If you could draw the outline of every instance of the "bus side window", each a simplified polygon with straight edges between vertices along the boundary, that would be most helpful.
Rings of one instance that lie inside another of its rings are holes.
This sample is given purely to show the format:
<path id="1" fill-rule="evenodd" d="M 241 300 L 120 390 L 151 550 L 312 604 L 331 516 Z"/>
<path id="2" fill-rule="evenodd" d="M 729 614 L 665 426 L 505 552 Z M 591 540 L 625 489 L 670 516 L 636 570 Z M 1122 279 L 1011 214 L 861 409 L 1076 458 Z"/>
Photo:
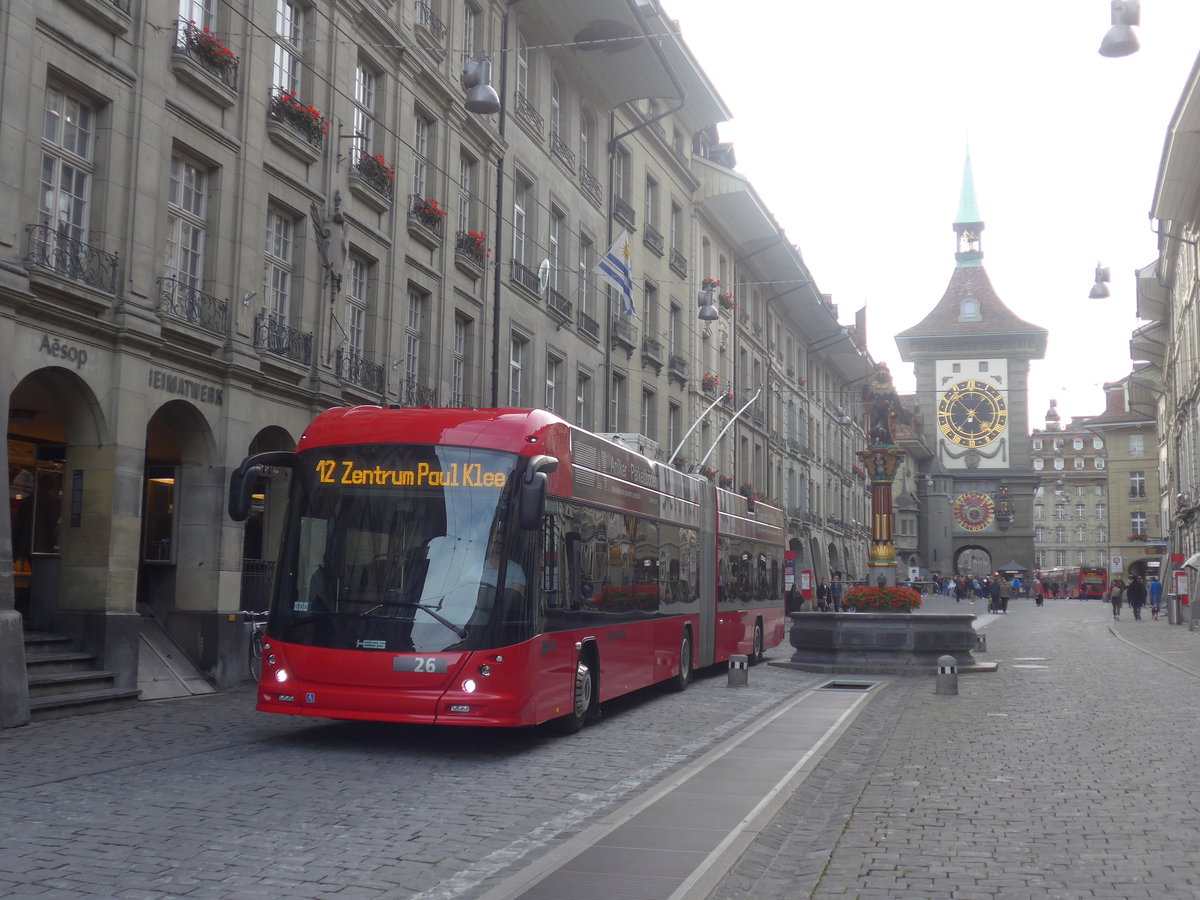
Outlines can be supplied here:
<path id="1" fill-rule="evenodd" d="M 581 605 L 580 590 L 581 557 L 583 544 L 581 534 L 576 531 L 566 532 L 565 552 L 566 578 L 566 604 L 569 609 L 579 609 Z"/>
<path id="2" fill-rule="evenodd" d="M 543 518 L 542 539 L 542 602 L 545 609 L 559 609 L 563 604 L 562 593 L 560 556 L 561 548 L 556 517 L 547 515 Z"/>

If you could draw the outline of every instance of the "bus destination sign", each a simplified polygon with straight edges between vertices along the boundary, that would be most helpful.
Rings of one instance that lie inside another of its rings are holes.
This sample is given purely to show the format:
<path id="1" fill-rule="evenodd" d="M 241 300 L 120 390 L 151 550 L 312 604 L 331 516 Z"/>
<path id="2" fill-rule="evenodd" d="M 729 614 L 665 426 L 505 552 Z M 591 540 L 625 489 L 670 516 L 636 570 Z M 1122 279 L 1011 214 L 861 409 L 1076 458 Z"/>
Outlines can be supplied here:
<path id="1" fill-rule="evenodd" d="M 452 463 L 444 470 L 422 463 L 411 469 L 391 469 L 380 466 L 363 467 L 353 460 L 317 459 L 315 465 L 320 483 L 357 486 L 502 488 L 507 484 L 508 472 L 485 471 L 480 463 Z"/>

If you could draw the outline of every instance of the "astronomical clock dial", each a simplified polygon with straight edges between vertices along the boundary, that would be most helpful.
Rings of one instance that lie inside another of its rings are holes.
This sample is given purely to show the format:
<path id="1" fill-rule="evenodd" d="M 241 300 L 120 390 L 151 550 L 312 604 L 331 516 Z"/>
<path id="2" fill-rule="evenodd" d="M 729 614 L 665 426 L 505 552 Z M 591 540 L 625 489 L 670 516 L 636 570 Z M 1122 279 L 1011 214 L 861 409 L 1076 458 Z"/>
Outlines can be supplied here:
<path id="1" fill-rule="evenodd" d="M 994 507 L 994 502 L 991 497 L 984 493 L 972 491 L 962 493 L 954 500 L 952 508 L 955 522 L 962 529 L 973 532 L 983 530 L 992 524 L 995 518 Z"/>
<path id="2" fill-rule="evenodd" d="M 939 430 L 950 441 L 961 446 L 974 449 L 995 442 L 1007 428 L 1008 412 L 1004 397 L 995 387 L 983 381 L 968 379 L 957 383 L 944 393 L 938 404 L 937 417 Z"/>

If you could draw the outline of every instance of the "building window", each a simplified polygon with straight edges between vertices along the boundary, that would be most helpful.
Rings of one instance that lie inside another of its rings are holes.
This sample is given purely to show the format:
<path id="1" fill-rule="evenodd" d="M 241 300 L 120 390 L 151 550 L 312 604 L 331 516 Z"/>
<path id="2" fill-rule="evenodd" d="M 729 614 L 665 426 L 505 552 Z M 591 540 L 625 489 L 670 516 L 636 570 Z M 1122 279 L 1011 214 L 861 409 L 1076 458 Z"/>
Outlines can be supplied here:
<path id="1" fill-rule="evenodd" d="M 1131 512 L 1130 517 L 1131 530 L 1130 532 L 1132 536 L 1147 536 L 1147 514 L 1144 512 Z"/>
<path id="2" fill-rule="evenodd" d="M 1145 455 L 1145 442 L 1144 435 L 1140 434 L 1132 434 L 1128 435 L 1128 455 L 1131 457 L 1140 457 Z"/>
<path id="3" fill-rule="evenodd" d="M 561 239 L 567 232 L 564 215 L 558 208 L 552 207 L 549 216 L 548 247 L 548 259 L 550 264 L 549 275 L 549 288 L 562 294 L 565 286 L 565 261 L 562 250 Z"/>
<path id="4" fill-rule="evenodd" d="M 410 286 L 408 290 L 408 308 L 403 337 L 405 344 L 405 362 L 404 367 L 406 387 L 409 392 L 421 384 L 426 363 L 424 350 L 425 342 L 424 324 L 430 301 L 430 295 L 416 286 Z"/>
<path id="5" fill-rule="evenodd" d="M 1094 468 L 1098 470 L 1104 470 L 1106 465 L 1105 459 L 1097 456 L 1094 460 Z"/>
<path id="6" fill-rule="evenodd" d="M 278 322 L 285 324 L 289 320 L 292 279 L 294 221 L 287 215 L 278 210 L 270 209 L 267 214 L 265 252 L 264 314 Z"/>
<path id="7" fill-rule="evenodd" d="M 1033 468 L 1035 471 L 1039 471 L 1043 470 L 1044 466 L 1044 462 L 1042 458 L 1038 457 L 1033 459 Z"/>
<path id="8" fill-rule="evenodd" d="M 1101 544 L 1107 544 L 1108 540 L 1108 529 L 1105 527 L 1097 527 L 1097 542 Z"/>
<path id="9" fill-rule="evenodd" d="M 179 18 L 181 22 L 194 24 L 201 29 L 211 29 L 214 23 L 212 10 L 213 0 L 179 0 Z"/>
<path id="10" fill-rule="evenodd" d="M 614 164 L 614 180 L 613 191 L 615 197 L 628 202 L 629 183 L 631 176 L 632 163 L 630 154 L 624 147 L 618 147 Z"/>
<path id="11" fill-rule="evenodd" d="M 1074 468 L 1077 470 L 1083 470 L 1085 466 L 1085 459 L 1081 457 L 1077 457 L 1073 459 Z"/>
<path id="12" fill-rule="evenodd" d="M 1056 504 L 1054 510 L 1054 519 L 1060 521 L 1067 518 L 1066 511 L 1066 506 L 1062 504 Z"/>
<path id="13" fill-rule="evenodd" d="M 551 78 L 550 91 L 550 105 L 549 128 L 552 139 L 561 140 L 563 135 L 562 128 L 562 110 L 561 87 L 557 74 L 553 74 Z"/>
<path id="14" fill-rule="evenodd" d="M 363 258 L 352 254 L 348 262 L 348 272 L 346 302 L 346 340 L 347 348 L 354 356 L 365 357 L 367 312 L 369 296 L 369 265 Z"/>
<path id="15" fill-rule="evenodd" d="M 673 453 L 681 438 L 682 433 L 682 407 L 674 401 L 669 401 L 667 419 L 667 454 Z"/>
<path id="16" fill-rule="evenodd" d="M 207 172 L 177 154 L 171 158 L 168 198 L 168 214 L 166 276 L 173 279 L 179 286 L 199 290 L 202 286 L 204 265 L 203 261 L 206 231 Z"/>
<path id="17" fill-rule="evenodd" d="M 575 412 L 575 425 L 589 431 L 593 429 L 593 381 L 589 373 L 578 369 L 576 383 Z"/>
<path id="18" fill-rule="evenodd" d="M 1055 556 L 1055 566 L 1066 566 L 1066 550 L 1056 550 L 1054 554 Z"/>
<path id="19" fill-rule="evenodd" d="M 647 174 L 645 186 L 645 226 L 657 229 L 658 221 L 659 196 L 660 190 L 658 181 L 653 177 Z"/>
<path id="20" fill-rule="evenodd" d="M 1034 507 L 1034 517 L 1035 521 L 1045 521 L 1045 506 L 1042 504 L 1036 504 Z"/>
<path id="21" fill-rule="evenodd" d="M 595 167 L 593 157 L 595 142 L 595 118 L 589 110 L 582 110 L 580 114 L 580 130 L 579 153 L 581 166 L 590 173 L 594 172 Z"/>
<path id="22" fill-rule="evenodd" d="M 592 317 L 593 299 L 592 295 L 593 291 L 592 270 L 595 264 L 595 255 L 594 246 L 590 238 L 581 234 L 579 242 L 579 256 L 578 271 L 579 275 L 578 306 L 579 312 Z"/>
<path id="23" fill-rule="evenodd" d="M 978 372 L 985 373 L 989 371 L 989 363 L 986 361 L 980 361 L 978 364 Z"/>
<path id="24" fill-rule="evenodd" d="M 561 388 L 563 361 L 555 355 L 548 355 L 546 361 L 544 409 L 558 414 Z"/>
<path id="25" fill-rule="evenodd" d="M 1035 542 L 1043 542 L 1045 538 L 1045 530 L 1043 526 L 1036 526 L 1034 538 Z"/>
<path id="26" fill-rule="evenodd" d="M 374 116 L 376 76 L 373 72 L 360 63 L 355 69 L 353 120 L 354 137 L 351 143 L 355 154 L 354 163 L 360 156 L 372 154 L 374 131 Z"/>
<path id="27" fill-rule="evenodd" d="M 89 227 L 90 200 L 93 172 L 94 110 L 86 101 L 57 87 L 46 86 L 43 131 L 39 223 L 61 236 L 71 240 L 84 241 Z"/>
<path id="28" fill-rule="evenodd" d="M 1066 543 L 1066 532 L 1067 530 L 1065 526 L 1056 526 L 1054 530 L 1055 543 Z"/>
<path id="29" fill-rule="evenodd" d="M 433 170 L 431 159 L 434 124 L 418 111 L 414 117 L 413 148 L 413 168 L 412 193 L 419 198 L 428 198 L 431 185 L 429 175 Z"/>
<path id="30" fill-rule="evenodd" d="M 1102 503 L 1097 503 L 1095 507 L 1096 518 L 1102 521 L 1106 520 L 1107 512 L 1106 504 Z"/>
<path id="31" fill-rule="evenodd" d="M 474 187 L 478 162 L 472 157 L 464 153 L 459 157 L 459 172 L 458 185 L 459 189 L 458 204 L 458 228 L 463 231 L 472 231 L 474 200 Z"/>
<path id="32" fill-rule="evenodd" d="M 1073 439 L 1073 448 L 1076 450 L 1082 450 L 1084 443 L 1082 438 L 1078 437 Z"/>
<path id="33" fill-rule="evenodd" d="M 657 434 L 656 421 L 656 395 L 654 391 L 644 387 L 642 391 L 640 418 L 640 433 L 650 439 L 655 439 Z"/>
<path id="34" fill-rule="evenodd" d="M 273 86 L 277 92 L 289 91 L 300 94 L 300 79 L 303 56 L 303 11 L 299 5 L 288 0 L 276 0 L 274 61 L 273 66 Z"/>
<path id="35" fill-rule="evenodd" d="M 626 401 L 627 379 L 623 374 L 614 372 L 612 379 L 612 386 L 610 402 L 611 430 L 618 431 L 623 431 L 625 411 L 627 407 Z"/>
<path id="36" fill-rule="evenodd" d="M 669 241 L 669 248 L 676 250 L 682 250 L 684 241 L 683 210 L 679 204 L 672 202 L 671 204 L 669 230 L 670 228 Z"/>
<path id="37" fill-rule="evenodd" d="M 1144 471 L 1131 471 L 1129 475 L 1130 493 L 1130 498 L 1139 499 L 1146 497 L 1146 480 Z"/>
<path id="38" fill-rule="evenodd" d="M 1063 470 L 1065 467 L 1065 461 L 1060 457 L 1056 457 L 1054 460 L 1054 466 L 1055 470 Z"/>
<path id="39" fill-rule="evenodd" d="M 1035 553 L 1035 566 L 1039 569 L 1044 569 L 1046 566 L 1046 556 L 1045 551 L 1037 550 Z"/>
<path id="40" fill-rule="evenodd" d="M 479 11 L 470 3 L 465 3 L 463 11 L 462 48 L 466 58 L 473 58 L 478 40 Z"/>
<path id="41" fill-rule="evenodd" d="M 510 341 L 510 358 L 509 371 L 510 375 L 509 394 L 509 405 L 515 407 L 521 407 L 525 405 L 523 401 L 524 393 L 524 377 L 529 346 L 528 340 L 518 335 L 513 335 Z"/>
<path id="42" fill-rule="evenodd" d="M 456 315 L 454 323 L 451 372 L 451 406 L 458 407 L 468 406 L 466 394 L 468 354 L 470 343 L 471 320 Z"/>
<path id="43" fill-rule="evenodd" d="M 1087 539 L 1087 528 L 1084 526 L 1078 526 L 1075 531 L 1075 539 L 1077 543 L 1085 543 Z"/>
<path id="44" fill-rule="evenodd" d="M 530 225 L 528 216 L 531 211 L 532 184 L 524 175 L 518 174 L 515 180 L 513 208 L 513 260 L 522 265 L 526 265 L 528 252 L 527 243 L 527 236 Z"/>
<path id="45" fill-rule="evenodd" d="M 1086 508 L 1084 504 L 1075 504 L 1075 519 L 1084 519 L 1086 516 Z"/>
<path id="46" fill-rule="evenodd" d="M 524 35 L 518 32 L 517 38 L 516 67 L 516 78 L 515 91 L 518 96 L 529 99 L 530 70 L 529 53 L 528 45 Z"/>
<path id="47" fill-rule="evenodd" d="M 1098 450 L 1103 449 L 1104 443 L 1102 438 L 1098 437 L 1093 437 L 1092 441 L 1094 449 Z"/>
<path id="48" fill-rule="evenodd" d="M 1036 439 L 1032 441 L 1032 450 L 1037 451 L 1042 451 L 1042 439 Z"/>

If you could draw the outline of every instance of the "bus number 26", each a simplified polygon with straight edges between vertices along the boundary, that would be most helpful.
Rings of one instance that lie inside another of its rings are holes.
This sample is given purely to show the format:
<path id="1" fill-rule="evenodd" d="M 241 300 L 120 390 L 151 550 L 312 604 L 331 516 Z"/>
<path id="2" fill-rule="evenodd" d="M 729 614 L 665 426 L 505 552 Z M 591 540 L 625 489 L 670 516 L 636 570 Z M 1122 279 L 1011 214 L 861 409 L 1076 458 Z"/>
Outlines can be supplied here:
<path id="1" fill-rule="evenodd" d="M 434 674 L 447 672 L 446 660 L 435 657 L 405 656 L 407 657 L 395 657 L 393 661 L 393 671 L 400 672 L 410 672 Z"/>

